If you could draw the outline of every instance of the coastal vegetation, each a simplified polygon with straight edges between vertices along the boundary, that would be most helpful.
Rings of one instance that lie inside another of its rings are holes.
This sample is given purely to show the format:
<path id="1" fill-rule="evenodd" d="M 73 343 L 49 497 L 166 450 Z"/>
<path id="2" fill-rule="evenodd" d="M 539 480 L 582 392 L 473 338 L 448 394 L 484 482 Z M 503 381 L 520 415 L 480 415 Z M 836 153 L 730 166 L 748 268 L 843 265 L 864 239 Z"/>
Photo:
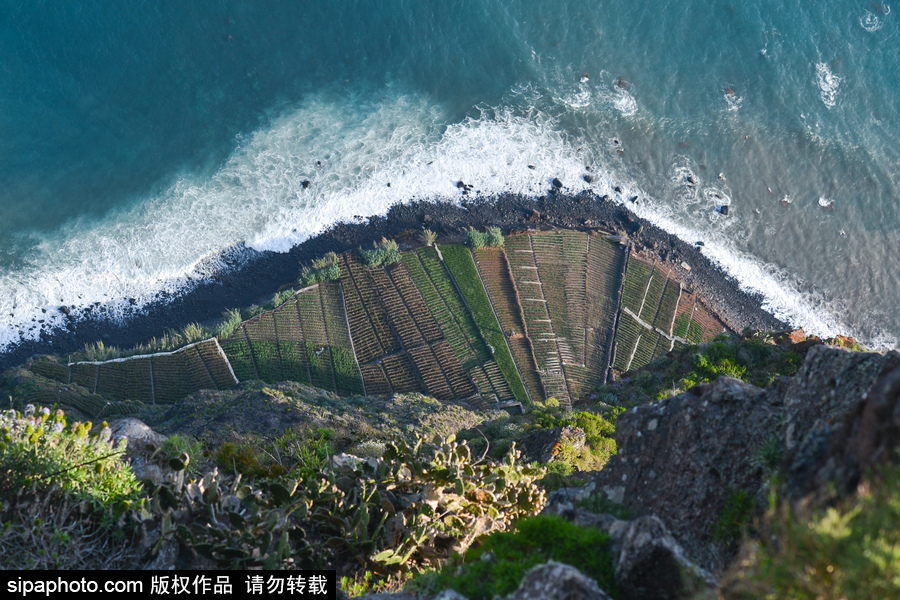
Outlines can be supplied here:
<path id="1" fill-rule="evenodd" d="M 811 341 L 753 332 L 731 334 L 671 270 L 610 238 L 581 232 L 555 231 L 506 236 L 494 244 L 426 244 L 400 253 L 399 243 L 385 239 L 371 250 L 323 256 L 301 272 L 300 291 L 285 287 L 266 307 L 227 311 L 214 327 L 193 324 L 125 353 L 97 343 L 84 358 L 36 357 L 0 376 L 0 389 L 19 411 L 1 414 L 4 439 L 0 447 L 0 540 L 17 558 L 2 557 L 5 568 L 129 566 L 175 551 L 203 558 L 222 568 L 335 568 L 347 593 L 408 588 L 429 594 L 451 586 L 471 600 L 514 593 L 531 567 L 553 560 L 572 565 L 616 598 L 621 586 L 609 532 L 541 513 L 550 491 L 584 489 L 576 509 L 630 523 L 635 513 L 589 484 L 617 454 L 617 428 L 625 411 L 684 393 L 726 375 L 763 388 L 797 373 Z M 741 557 L 723 576 L 722 597 L 813 597 L 824 589 L 852 590 L 866 580 L 879 590 L 895 585 L 894 539 L 886 524 L 897 519 L 896 476 L 891 470 L 834 508 L 799 510 L 773 492 L 771 507 L 760 519 L 759 498 L 743 487 L 728 488 L 727 498 L 710 515 L 709 537 Z M 135 416 L 169 437 L 127 449 L 100 420 Z M 749 464 L 771 478 L 773 491 L 784 478 L 785 445 L 774 435 L 758 443 Z"/>

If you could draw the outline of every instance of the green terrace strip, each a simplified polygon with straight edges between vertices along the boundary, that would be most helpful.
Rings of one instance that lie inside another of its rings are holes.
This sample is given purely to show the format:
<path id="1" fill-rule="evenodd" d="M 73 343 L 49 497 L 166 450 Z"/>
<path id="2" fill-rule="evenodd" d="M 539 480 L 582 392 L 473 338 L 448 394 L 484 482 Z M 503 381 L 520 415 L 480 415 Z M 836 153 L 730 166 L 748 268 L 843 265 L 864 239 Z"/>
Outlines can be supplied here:
<path id="1" fill-rule="evenodd" d="M 478 332 L 477 327 L 434 248 L 424 247 L 403 255 L 403 261 L 409 275 L 438 324 L 454 355 L 475 383 L 484 398 L 489 399 L 495 396 L 500 401 L 509 401 L 515 399 L 505 379 L 492 359 L 485 343 Z"/>
<path id="2" fill-rule="evenodd" d="M 345 394 L 362 393 L 363 386 L 353 353 L 347 327 L 340 284 L 336 282 L 324 282 L 301 290 L 272 311 L 265 312 L 241 324 L 223 345 L 240 381 L 258 379 L 271 383 L 288 380 L 304 383 Z"/>
<path id="3" fill-rule="evenodd" d="M 508 348 L 507 343 L 493 310 L 468 248 L 462 245 L 449 245 L 441 248 L 444 261 L 457 284 L 483 337 L 494 350 L 494 357 L 516 399 L 520 402 L 528 403 L 528 396 Z"/>

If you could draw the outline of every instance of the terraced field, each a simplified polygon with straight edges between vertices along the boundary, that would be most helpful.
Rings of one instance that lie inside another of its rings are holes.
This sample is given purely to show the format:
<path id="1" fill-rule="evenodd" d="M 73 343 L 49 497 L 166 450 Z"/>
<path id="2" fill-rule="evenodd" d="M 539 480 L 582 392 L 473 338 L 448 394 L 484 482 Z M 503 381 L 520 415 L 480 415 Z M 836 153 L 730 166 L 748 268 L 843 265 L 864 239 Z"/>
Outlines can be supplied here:
<path id="1" fill-rule="evenodd" d="M 527 337 L 517 293 L 509 273 L 509 268 L 504 252 L 498 249 L 484 249 L 473 252 L 477 268 L 494 309 L 519 374 L 530 399 L 542 401 L 546 398 L 538 371 L 531 342 Z"/>
<path id="2" fill-rule="evenodd" d="M 553 283 L 546 286 L 546 293 L 537 262 L 533 241 L 534 236 L 526 234 L 507 238 L 505 251 L 515 287 L 519 292 L 519 298 L 527 334 L 533 345 L 536 364 L 547 397 L 553 397 L 565 405 L 570 405 L 571 401 L 563 370 L 564 349 L 568 351 L 568 340 L 558 335 L 554 328 L 548 295 L 554 297 L 554 302 L 565 302 L 557 295 L 562 294 L 560 278 L 545 272 Z M 557 274 L 564 268 L 558 262 L 554 270 Z M 566 356 L 570 357 L 571 353 L 566 351 Z"/>
<path id="3" fill-rule="evenodd" d="M 368 393 L 383 393 L 421 391 L 441 400 L 466 399 L 478 395 L 478 390 L 453 349 L 406 266 L 415 263 L 410 259 L 387 267 L 368 268 L 361 263 L 352 252 L 342 257 L 344 267 L 342 281 L 345 290 L 350 334 L 353 340 Z M 421 269 L 413 271 L 423 284 L 420 271 L 425 269 L 420 260 Z M 444 327 L 450 328 L 443 315 Z"/>
<path id="4" fill-rule="evenodd" d="M 167 404 L 175 402 L 201 389 L 227 389 L 238 383 L 224 354 L 215 338 L 190 345 L 176 351 L 98 362 L 75 362 L 66 366 L 55 363 L 40 363 L 33 369 L 38 373 L 66 384 L 74 383 L 109 400 L 121 401 L 132 401 L 147 404 Z M 78 407 L 88 414 L 96 407 Z"/>
<path id="5" fill-rule="evenodd" d="M 610 367 L 621 373 L 641 367 L 679 345 L 708 341 L 723 331 L 725 326 L 663 266 L 629 253 L 621 238 L 571 231 L 550 231 L 507 236 L 505 247 L 471 251 L 465 246 L 423 247 L 403 254 L 401 262 L 385 267 L 368 268 L 353 251 L 340 256 L 341 279 L 306 287 L 277 308 L 242 323 L 221 345 L 214 338 L 172 352 L 101 362 L 34 362 L 34 372 L 65 384 L 35 400 L 47 404 L 66 401 L 88 415 L 113 413 L 107 399 L 117 401 L 119 415 L 149 403 L 172 403 L 202 388 L 225 389 L 241 380 L 298 381 L 343 394 L 386 394 L 418 391 L 446 401 L 464 400 L 478 407 L 507 401 L 542 401 L 553 396 L 566 405 L 607 381 Z M 90 391 L 73 393 L 74 383 Z"/>
<path id="6" fill-rule="evenodd" d="M 434 248 L 422 247 L 415 251 L 406 253 L 403 258 L 403 262 L 410 277 L 441 330 L 449 348 L 475 384 L 484 399 L 497 401 L 512 401 L 514 397 L 499 368 L 490 356 L 489 350 L 478 331 L 477 327 Z"/>
<path id="7" fill-rule="evenodd" d="M 612 358 L 615 320 L 618 309 L 618 296 L 624 273 L 626 250 L 625 246 L 611 241 L 601 236 L 587 236 L 587 262 L 585 308 L 585 366 L 573 365 L 566 365 L 566 375 L 572 394 L 579 397 L 605 382 L 609 365 Z"/>
<path id="8" fill-rule="evenodd" d="M 351 394 L 364 392 L 360 371 L 356 363 L 344 309 L 343 291 L 339 282 L 325 282 L 302 290 L 276 309 L 245 322 L 222 344 L 239 380 L 258 379 L 271 383 L 287 380 L 298 381 L 340 393 Z"/>
<path id="9" fill-rule="evenodd" d="M 724 325 L 707 311 L 696 299 L 694 295 L 684 290 L 682 285 L 661 268 L 632 254 L 629 259 L 623 286 L 623 303 L 616 339 L 616 354 L 612 367 L 621 372 L 641 368 L 655 358 L 663 355 L 672 350 L 675 344 L 694 344 L 708 341 L 726 329 Z"/>
<path id="10" fill-rule="evenodd" d="M 493 356 L 516 400 L 524 403 L 529 401 L 529 396 L 512 356 L 506 338 L 492 306 L 477 268 L 467 247 L 460 245 L 445 245 L 441 250 L 448 269 L 457 285 L 482 337 L 493 351 Z M 515 334 L 509 337 L 515 339 Z"/>
<path id="11" fill-rule="evenodd" d="M 724 324 L 707 310 L 697 299 L 695 295 L 691 293 L 683 292 L 679 301 L 673 323 L 673 335 L 690 344 L 694 344 L 709 341 L 726 330 Z"/>
<path id="12" fill-rule="evenodd" d="M 624 265 L 625 248 L 601 236 L 572 231 L 555 231 L 512 236 L 507 239 L 505 251 L 519 299 L 528 336 L 535 348 L 534 355 L 546 394 L 564 401 L 576 397 L 604 382 L 611 352 L 612 331 L 617 309 L 617 298 Z"/>

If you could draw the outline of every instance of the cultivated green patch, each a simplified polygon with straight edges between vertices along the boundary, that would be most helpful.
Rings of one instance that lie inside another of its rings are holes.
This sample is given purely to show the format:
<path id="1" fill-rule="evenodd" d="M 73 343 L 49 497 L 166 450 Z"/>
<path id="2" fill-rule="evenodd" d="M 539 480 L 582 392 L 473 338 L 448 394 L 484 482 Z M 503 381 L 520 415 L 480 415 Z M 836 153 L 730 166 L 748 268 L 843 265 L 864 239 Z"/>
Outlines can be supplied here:
<path id="1" fill-rule="evenodd" d="M 507 346 L 505 338 L 494 313 L 468 248 L 460 245 L 448 245 L 441 248 L 442 255 L 469 308 L 482 336 L 493 349 L 493 355 L 516 399 L 524 403 L 528 403 L 528 397 Z"/>

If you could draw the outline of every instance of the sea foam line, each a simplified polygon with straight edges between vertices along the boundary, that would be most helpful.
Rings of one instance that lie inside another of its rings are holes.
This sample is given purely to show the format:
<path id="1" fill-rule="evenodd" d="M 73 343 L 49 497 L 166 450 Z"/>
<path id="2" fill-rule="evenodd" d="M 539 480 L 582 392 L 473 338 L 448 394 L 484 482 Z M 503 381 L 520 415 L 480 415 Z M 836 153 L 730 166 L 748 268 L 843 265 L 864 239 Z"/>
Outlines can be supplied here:
<path id="1" fill-rule="evenodd" d="M 24 339 L 37 339 L 42 328 L 63 326 L 66 318 L 55 307 L 101 304 L 109 318 L 122 319 L 153 300 L 158 292 L 181 293 L 194 281 L 228 267 L 219 255 L 223 248 L 233 248 L 231 260 L 241 261 L 241 242 L 254 249 L 283 252 L 339 222 L 362 216 L 383 215 L 396 203 L 417 199 L 457 202 L 463 198 L 456 182 L 466 181 L 482 198 L 507 193 L 539 196 L 547 193 L 552 177 L 563 179 L 568 194 L 587 190 L 617 198 L 640 195 L 644 200 L 634 208 L 639 215 L 686 241 L 697 238 L 699 232 L 682 223 L 650 198 L 589 158 L 561 132 L 554 118 L 532 109 L 523 115 L 511 109 L 496 109 L 445 127 L 446 115 L 426 99 L 416 95 L 388 94 L 376 100 L 314 98 L 241 142 L 232 156 L 213 177 L 198 182 L 186 176 L 163 195 L 93 224 L 79 223 L 72 232 L 43 240 L 28 269 L 0 275 L 0 350 Z M 807 332 L 826 337 L 846 329 L 831 316 L 813 308 L 820 303 L 792 288 L 789 276 L 735 249 L 725 240 L 703 233 L 708 241 L 703 251 L 747 290 L 764 295 L 764 307 L 783 320 L 804 326 Z M 583 180 L 586 163 L 595 165 L 592 184 Z M 628 188 L 620 197 L 613 189 L 618 182 Z"/>

